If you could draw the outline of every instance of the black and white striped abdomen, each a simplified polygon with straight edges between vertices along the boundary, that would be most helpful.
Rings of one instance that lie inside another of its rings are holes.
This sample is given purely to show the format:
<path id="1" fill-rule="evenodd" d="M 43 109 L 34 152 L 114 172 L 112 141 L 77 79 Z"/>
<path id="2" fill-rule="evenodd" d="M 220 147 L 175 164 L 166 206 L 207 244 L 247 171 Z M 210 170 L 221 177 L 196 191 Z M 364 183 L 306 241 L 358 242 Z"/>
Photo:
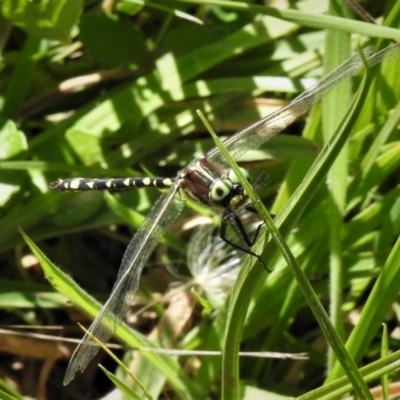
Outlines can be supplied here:
<path id="1" fill-rule="evenodd" d="M 74 191 L 97 190 L 123 190 L 133 188 L 138 188 L 153 187 L 162 189 L 171 187 L 175 179 L 158 177 L 150 178 L 150 177 L 143 178 L 121 178 L 99 179 L 78 178 L 68 179 L 60 179 L 49 184 L 50 189 L 65 191 Z"/>

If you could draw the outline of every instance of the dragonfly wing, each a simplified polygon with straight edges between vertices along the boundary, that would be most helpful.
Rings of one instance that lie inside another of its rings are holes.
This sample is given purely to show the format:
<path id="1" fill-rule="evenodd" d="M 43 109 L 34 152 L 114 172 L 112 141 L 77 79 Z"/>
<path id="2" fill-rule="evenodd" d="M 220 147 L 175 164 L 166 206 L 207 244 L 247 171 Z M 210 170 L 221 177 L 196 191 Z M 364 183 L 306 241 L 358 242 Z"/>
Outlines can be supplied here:
<path id="1" fill-rule="evenodd" d="M 346 78 L 355 74 L 364 67 L 364 57 L 368 68 L 381 62 L 385 59 L 394 59 L 400 57 L 400 46 L 396 44 L 384 49 L 372 55 L 373 49 L 372 47 L 365 48 L 362 55 L 356 54 L 337 67 L 318 82 L 299 96 L 286 106 L 267 116 L 253 124 L 245 128 L 224 141 L 224 144 L 233 157 L 237 159 L 247 151 L 255 149 L 259 147 L 272 137 L 279 133 L 299 117 L 304 114 L 318 101 L 323 97 L 339 83 Z M 225 165 L 227 165 L 217 148 L 213 148 L 206 154 L 206 158 L 212 161 Z"/>
<path id="2" fill-rule="evenodd" d="M 117 279 L 110 296 L 98 315 L 91 325 L 88 331 L 103 343 L 107 342 L 113 335 L 124 317 L 138 290 L 140 277 L 145 264 L 153 251 L 166 232 L 177 219 L 183 210 L 185 203 L 175 197 L 181 181 L 177 180 L 167 193 L 163 194 L 154 205 L 148 216 L 139 228 L 126 250 L 122 260 Z M 72 381 L 77 371 L 83 371 L 98 352 L 99 347 L 86 333 L 73 354 L 64 378 L 64 386 Z"/>

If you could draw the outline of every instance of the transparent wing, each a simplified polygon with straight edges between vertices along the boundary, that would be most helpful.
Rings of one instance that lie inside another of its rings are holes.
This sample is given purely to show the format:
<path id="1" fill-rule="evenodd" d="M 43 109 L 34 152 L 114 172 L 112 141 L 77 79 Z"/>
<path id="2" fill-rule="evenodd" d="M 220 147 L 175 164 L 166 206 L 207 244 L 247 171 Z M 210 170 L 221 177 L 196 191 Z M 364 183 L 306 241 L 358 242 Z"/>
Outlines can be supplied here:
<path id="1" fill-rule="evenodd" d="M 166 232 L 177 219 L 183 210 L 185 202 L 175 198 L 180 182 L 179 178 L 170 189 L 158 199 L 146 219 L 139 228 L 126 250 L 122 260 L 117 279 L 110 296 L 98 315 L 88 330 L 101 341 L 105 343 L 111 338 L 124 317 L 138 290 L 140 277 L 144 266 L 153 251 Z M 64 378 L 64 386 L 72 381 L 77 371 L 83 371 L 99 350 L 98 346 L 86 333 L 73 354 Z"/>
<path id="2" fill-rule="evenodd" d="M 356 54 L 337 67 L 318 82 L 299 96 L 286 106 L 238 132 L 236 134 L 224 141 L 224 144 L 235 159 L 239 158 L 243 154 L 248 151 L 259 147 L 268 140 L 280 132 L 293 122 L 300 116 L 306 113 L 310 108 L 313 105 L 330 91 L 335 86 L 344 79 L 353 75 L 363 68 L 364 64 L 361 56 Z M 394 59 L 400 57 L 400 44 L 395 44 L 384 49 L 375 54 L 371 55 L 373 51 L 373 47 L 368 47 L 363 50 L 363 55 L 369 68 L 385 59 Z M 206 154 L 206 158 L 223 165 L 226 164 L 217 147 L 213 148 Z"/>

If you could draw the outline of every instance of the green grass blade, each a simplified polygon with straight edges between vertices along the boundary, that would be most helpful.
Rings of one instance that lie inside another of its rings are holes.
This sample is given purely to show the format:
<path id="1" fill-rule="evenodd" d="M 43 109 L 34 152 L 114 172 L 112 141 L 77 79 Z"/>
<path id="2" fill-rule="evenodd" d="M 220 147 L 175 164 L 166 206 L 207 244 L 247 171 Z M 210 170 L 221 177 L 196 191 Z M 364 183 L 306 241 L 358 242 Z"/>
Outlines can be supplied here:
<path id="1" fill-rule="evenodd" d="M 333 327 L 342 339 L 344 335 L 344 325 L 342 309 L 343 273 L 343 252 L 341 235 L 343 228 L 343 216 L 345 212 L 346 199 L 347 195 L 349 155 L 349 144 L 346 142 L 329 172 L 327 178 L 327 188 L 329 193 L 328 202 L 327 222 L 329 227 L 329 255 L 330 283 L 329 314 Z M 322 101 L 322 127 L 324 143 L 328 143 L 337 127 L 337 121 L 344 117 L 351 102 L 351 95 L 352 89 L 350 80 L 346 80 L 334 88 Z M 325 48 L 324 69 L 326 73 L 350 57 L 351 51 L 350 35 L 343 31 L 327 31 L 325 42 Z M 340 17 L 345 15 L 347 7 L 346 3 L 330 2 L 329 13 Z M 327 365 L 329 371 L 335 360 L 333 349 L 329 347 Z"/>
<path id="2" fill-rule="evenodd" d="M 400 287 L 400 236 L 396 242 L 384 266 L 380 275 L 373 288 L 363 309 L 359 320 L 346 343 L 346 347 L 351 355 L 357 362 L 360 358 L 370 343 L 375 334 L 380 327 L 383 317 L 387 312 L 398 294 Z M 338 377 L 343 373 L 340 366 L 337 362 L 328 377 L 327 382 L 330 382 Z"/>
<path id="3" fill-rule="evenodd" d="M 400 34 L 397 29 L 370 24 L 370 23 L 346 19 L 328 15 L 303 12 L 298 10 L 286 9 L 280 9 L 258 5 L 250 5 L 244 2 L 221 0 L 176 0 L 183 3 L 193 3 L 219 6 L 234 10 L 239 10 L 261 14 L 269 15 L 273 17 L 289 21 L 313 28 L 328 29 L 333 29 L 351 33 L 356 33 L 371 37 L 378 37 L 397 40 L 400 39 Z"/>

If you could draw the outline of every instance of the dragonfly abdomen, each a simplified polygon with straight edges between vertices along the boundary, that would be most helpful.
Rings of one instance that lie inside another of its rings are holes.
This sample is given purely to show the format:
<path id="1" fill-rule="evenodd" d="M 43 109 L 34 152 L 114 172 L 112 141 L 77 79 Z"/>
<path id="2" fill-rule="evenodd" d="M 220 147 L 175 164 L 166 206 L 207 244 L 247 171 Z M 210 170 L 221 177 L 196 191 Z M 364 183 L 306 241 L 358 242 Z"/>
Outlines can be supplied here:
<path id="1" fill-rule="evenodd" d="M 153 187 L 162 189 L 171 187 L 175 179 L 159 177 L 150 178 L 150 177 L 143 178 L 127 178 L 93 179 L 84 178 L 60 179 L 49 184 L 50 189 L 65 191 L 74 191 L 97 190 L 121 190 L 135 188 Z"/>

